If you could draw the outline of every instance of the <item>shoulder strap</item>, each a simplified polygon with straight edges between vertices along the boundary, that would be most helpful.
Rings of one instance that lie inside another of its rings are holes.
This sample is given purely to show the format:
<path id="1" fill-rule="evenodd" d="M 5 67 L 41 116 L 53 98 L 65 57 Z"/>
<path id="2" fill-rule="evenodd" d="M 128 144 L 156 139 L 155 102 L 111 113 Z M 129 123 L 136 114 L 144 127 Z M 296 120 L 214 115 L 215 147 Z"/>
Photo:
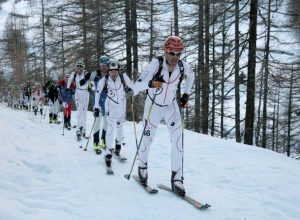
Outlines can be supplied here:
<path id="1" fill-rule="evenodd" d="M 178 63 L 179 68 L 180 72 L 179 84 L 177 85 L 180 85 L 184 77 L 184 68 L 183 64 L 181 60 L 179 60 Z"/>
<path id="2" fill-rule="evenodd" d="M 123 85 L 125 91 L 127 88 L 127 86 L 125 82 L 123 74 L 119 74 L 121 81 Z"/>
<path id="3" fill-rule="evenodd" d="M 75 80 L 77 75 L 76 71 L 74 74 L 73 81 L 73 82 L 77 82 Z"/>
<path id="4" fill-rule="evenodd" d="M 164 58 L 162 56 L 158 56 L 157 58 L 159 62 L 159 66 L 158 70 L 154 76 L 154 78 L 158 78 L 160 76 L 163 66 L 163 62 Z"/>
<path id="5" fill-rule="evenodd" d="M 108 90 L 107 87 L 108 75 L 109 77 L 108 73 L 105 77 L 104 86 L 103 90 L 106 94 Z"/>

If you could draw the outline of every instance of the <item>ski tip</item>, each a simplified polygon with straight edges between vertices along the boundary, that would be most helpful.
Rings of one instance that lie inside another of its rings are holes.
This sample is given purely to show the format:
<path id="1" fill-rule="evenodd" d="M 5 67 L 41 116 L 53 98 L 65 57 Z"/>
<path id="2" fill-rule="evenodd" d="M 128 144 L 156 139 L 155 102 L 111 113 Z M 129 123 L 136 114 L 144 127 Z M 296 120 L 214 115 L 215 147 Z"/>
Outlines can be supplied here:
<path id="1" fill-rule="evenodd" d="M 107 175 L 113 175 L 115 173 L 112 171 L 107 171 Z"/>
<path id="2" fill-rule="evenodd" d="M 130 179 L 130 175 L 129 174 L 125 174 L 124 177 L 129 180 Z"/>
<path id="3" fill-rule="evenodd" d="M 207 209 L 211 207 L 211 205 L 210 205 L 206 203 L 206 204 L 203 205 L 198 208 L 200 209 Z"/>
<path id="4" fill-rule="evenodd" d="M 158 192 L 158 190 L 157 189 L 153 189 L 148 192 L 151 194 L 157 194 Z"/>

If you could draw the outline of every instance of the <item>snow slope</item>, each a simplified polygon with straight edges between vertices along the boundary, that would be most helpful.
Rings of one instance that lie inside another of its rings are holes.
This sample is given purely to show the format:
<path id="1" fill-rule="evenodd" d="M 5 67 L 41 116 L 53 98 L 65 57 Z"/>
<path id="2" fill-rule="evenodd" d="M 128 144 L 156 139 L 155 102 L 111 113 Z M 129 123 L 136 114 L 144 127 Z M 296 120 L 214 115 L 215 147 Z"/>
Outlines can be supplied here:
<path id="1" fill-rule="evenodd" d="M 127 122 L 125 128 L 125 136 L 126 144 L 122 152 L 128 156 L 128 161 L 124 164 L 113 159 L 114 176 L 106 176 L 103 155 L 95 155 L 92 150 L 91 141 L 86 152 L 79 148 L 80 143 L 75 140 L 75 130 L 67 131 L 62 136 L 62 125 L 48 125 L 48 119 L 42 119 L 31 112 L 10 109 L 0 104 L 0 220 L 76 220 L 109 219 L 195 219 L 236 220 L 253 219 L 257 220 L 278 219 L 287 220 L 300 218 L 300 166 L 299 162 L 276 153 L 259 148 L 244 145 L 191 132 L 185 130 L 185 186 L 188 194 L 201 201 L 210 203 L 212 207 L 208 210 L 200 211 L 168 192 L 160 190 L 157 195 L 148 195 L 143 190 L 133 179 L 128 180 L 123 177 L 130 169 L 136 148 L 132 122 Z M 169 184 L 170 174 L 170 143 L 165 125 L 160 125 L 150 153 L 149 170 L 149 184 L 155 187 L 157 183 Z M 88 132 L 93 122 L 92 114 L 88 114 Z M 139 138 L 143 125 L 137 124 Z M 86 140 L 82 143 L 85 147 Z M 138 170 L 135 166 L 134 173 Z M 73 125 L 75 118 L 73 114 Z"/>

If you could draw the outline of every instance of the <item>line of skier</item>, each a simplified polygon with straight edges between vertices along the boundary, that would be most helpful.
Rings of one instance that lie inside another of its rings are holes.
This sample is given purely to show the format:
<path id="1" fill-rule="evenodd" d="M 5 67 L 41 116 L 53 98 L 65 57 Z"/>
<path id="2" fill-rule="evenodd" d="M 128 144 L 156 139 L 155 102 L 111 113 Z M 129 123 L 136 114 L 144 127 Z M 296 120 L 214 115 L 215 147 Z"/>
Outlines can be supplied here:
<path id="1" fill-rule="evenodd" d="M 112 154 L 120 155 L 124 133 L 123 129 L 126 111 L 126 96 L 134 96 L 146 90 L 147 95 L 144 108 L 143 122 L 144 128 L 137 151 L 138 157 L 138 174 L 140 181 L 143 185 L 147 185 L 148 181 L 149 151 L 157 128 L 162 120 L 165 121 L 169 131 L 172 145 L 171 154 L 171 182 L 172 190 L 183 196 L 185 195 L 185 189 L 183 185 L 183 140 L 180 108 L 186 108 L 188 103 L 190 93 L 194 80 L 194 74 L 191 70 L 190 65 L 180 59 L 184 46 L 182 39 L 176 36 L 170 36 L 165 41 L 163 46 L 164 56 L 153 59 L 141 74 L 134 84 L 126 74 L 120 73 L 120 65 L 118 61 L 103 54 L 99 59 L 99 69 L 90 72 L 85 69 L 85 64 L 83 60 L 78 60 L 74 71 L 70 74 L 65 74 L 64 79 L 58 80 L 58 76 L 54 76 L 42 87 L 36 84 L 35 91 L 26 99 L 33 100 L 31 104 L 33 111 L 37 114 L 39 106 L 41 114 L 46 114 L 46 108 L 42 105 L 46 105 L 49 111 L 49 123 L 58 123 L 58 116 L 60 109 L 63 113 L 64 123 L 64 128 L 71 129 L 71 112 L 74 103 L 77 111 L 76 134 L 77 141 L 83 137 L 90 138 L 86 132 L 86 123 L 88 107 L 90 99 L 89 91 L 93 91 L 94 95 L 92 100 L 94 120 L 93 127 L 93 147 L 96 153 L 100 153 L 104 150 L 105 161 L 107 166 L 111 168 Z M 177 100 L 177 91 L 180 85 L 183 80 L 185 80 L 183 95 Z M 21 105 L 30 108 L 28 102 Z"/>

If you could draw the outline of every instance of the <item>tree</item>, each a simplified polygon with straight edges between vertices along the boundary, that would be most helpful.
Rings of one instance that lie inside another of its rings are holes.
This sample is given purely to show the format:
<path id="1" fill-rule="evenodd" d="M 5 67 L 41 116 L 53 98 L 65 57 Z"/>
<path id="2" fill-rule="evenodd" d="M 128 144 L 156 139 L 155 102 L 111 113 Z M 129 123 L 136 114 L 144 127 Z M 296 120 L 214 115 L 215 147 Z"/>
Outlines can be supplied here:
<path id="1" fill-rule="evenodd" d="M 257 4 L 258 4 L 257 0 L 251 0 L 250 7 L 250 13 L 249 36 L 249 45 L 248 66 L 247 89 L 246 111 L 245 124 L 245 130 L 244 143 L 250 145 L 254 144 L 253 143 L 253 126 L 254 122 L 255 92 L 255 78 L 256 56 L 256 48 L 257 26 Z"/>

